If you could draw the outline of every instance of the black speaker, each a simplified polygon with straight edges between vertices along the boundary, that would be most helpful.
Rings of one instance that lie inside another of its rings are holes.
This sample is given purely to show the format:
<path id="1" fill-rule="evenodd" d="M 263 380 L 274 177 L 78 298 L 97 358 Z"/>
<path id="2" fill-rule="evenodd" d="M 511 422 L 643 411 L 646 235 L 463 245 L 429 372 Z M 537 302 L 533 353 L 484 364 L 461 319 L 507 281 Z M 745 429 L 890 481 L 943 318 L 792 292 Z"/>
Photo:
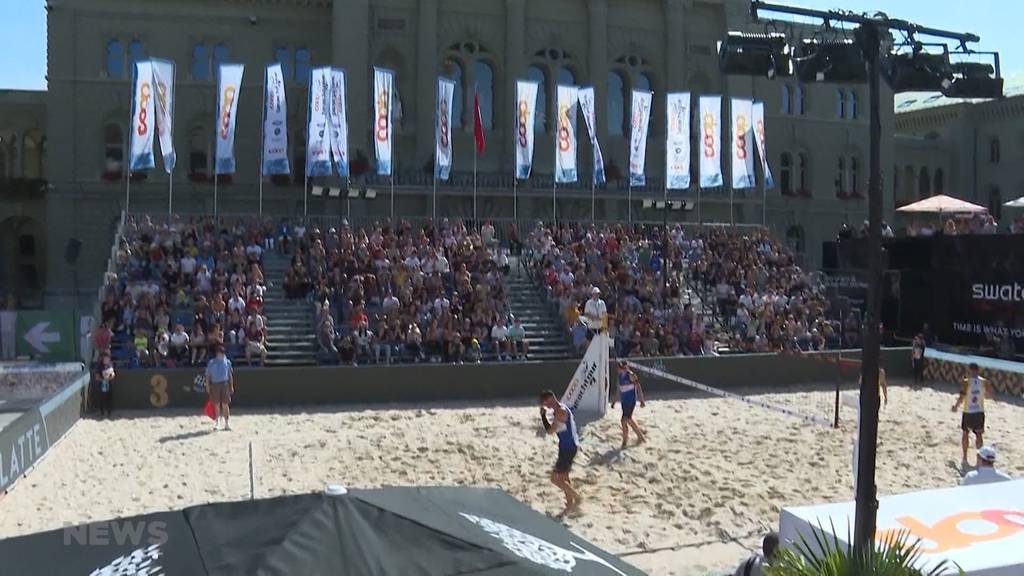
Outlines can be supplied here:
<path id="1" fill-rule="evenodd" d="M 74 265 L 79 257 L 82 245 L 82 242 L 76 238 L 70 238 L 68 241 L 65 252 L 65 259 L 68 264 Z"/>

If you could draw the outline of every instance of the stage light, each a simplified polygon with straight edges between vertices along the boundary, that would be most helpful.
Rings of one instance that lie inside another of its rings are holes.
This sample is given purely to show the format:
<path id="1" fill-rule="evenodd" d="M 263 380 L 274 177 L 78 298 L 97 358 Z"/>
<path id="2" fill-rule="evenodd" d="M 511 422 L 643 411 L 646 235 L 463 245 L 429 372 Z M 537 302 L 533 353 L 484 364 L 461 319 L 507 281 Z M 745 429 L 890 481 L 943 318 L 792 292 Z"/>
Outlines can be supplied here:
<path id="1" fill-rule="evenodd" d="M 793 58 L 797 76 L 804 82 L 867 83 L 866 63 L 859 46 L 849 39 L 820 41 L 807 39 L 795 48 Z"/>
<path id="2" fill-rule="evenodd" d="M 725 74 L 765 76 L 770 79 L 779 76 L 792 76 L 793 70 L 790 47 L 784 34 L 778 33 L 763 34 L 755 33 L 729 32 L 724 40 L 718 43 L 720 70 Z"/>
<path id="3" fill-rule="evenodd" d="M 891 55 L 884 63 L 884 72 L 887 80 L 894 92 L 926 91 L 931 92 L 946 90 L 952 85 L 953 75 L 948 53 L 935 54 L 916 50 L 912 53 L 904 53 Z"/>
<path id="4" fill-rule="evenodd" d="M 954 64 L 952 67 L 955 77 L 951 85 L 942 91 L 943 95 L 953 98 L 999 98 L 1003 96 L 1004 79 L 997 75 L 992 65 L 984 63 L 963 62 Z"/>

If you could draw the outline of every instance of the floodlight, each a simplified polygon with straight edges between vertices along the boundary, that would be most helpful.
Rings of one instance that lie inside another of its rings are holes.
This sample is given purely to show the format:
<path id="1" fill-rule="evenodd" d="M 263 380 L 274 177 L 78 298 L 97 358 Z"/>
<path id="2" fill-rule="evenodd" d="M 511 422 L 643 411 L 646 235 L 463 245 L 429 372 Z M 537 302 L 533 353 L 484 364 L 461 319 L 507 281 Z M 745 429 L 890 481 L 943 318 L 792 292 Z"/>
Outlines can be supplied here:
<path id="1" fill-rule="evenodd" d="M 770 79 L 779 76 L 791 76 L 793 72 L 790 47 L 783 33 L 755 33 L 729 32 L 724 40 L 719 43 L 719 65 L 723 74 L 766 76 Z"/>
<path id="2" fill-rule="evenodd" d="M 845 39 L 837 40 L 820 40 L 806 39 L 794 49 L 794 58 L 796 74 L 803 82 L 866 83 L 867 79 L 866 62 L 858 45 L 852 40 Z"/>
<path id="3" fill-rule="evenodd" d="M 953 64 L 954 79 L 951 85 L 942 91 L 943 95 L 953 98 L 999 98 L 1003 96 L 1003 79 L 990 64 L 984 63 L 963 62 Z"/>
<path id="4" fill-rule="evenodd" d="M 947 52 L 937 54 L 916 50 L 912 53 L 902 53 L 889 56 L 884 65 L 885 74 L 890 86 L 894 92 L 906 92 L 917 91 L 928 92 L 941 91 L 949 88 L 952 83 L 953 75 Z"/>

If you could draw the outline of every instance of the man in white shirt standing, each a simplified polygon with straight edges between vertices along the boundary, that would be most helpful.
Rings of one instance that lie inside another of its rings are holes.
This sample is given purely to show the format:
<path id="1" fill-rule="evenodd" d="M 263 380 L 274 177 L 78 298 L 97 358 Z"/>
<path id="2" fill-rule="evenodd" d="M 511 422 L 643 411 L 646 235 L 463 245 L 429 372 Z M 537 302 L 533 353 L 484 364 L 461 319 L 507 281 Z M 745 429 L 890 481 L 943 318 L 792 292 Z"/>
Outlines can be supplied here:
<path id="1" fill-rule="evenodd" d="M 999 471 L 995 468 L 996 450 L 992 447 L 988 446 L 984 446 L 977 450 L 977 468 L 967 473 L 961 483 L 963 486 L 994 483 L 1012 480 L 1012 478 L 1006 473 Z"/>
<path id="2" fill-rule="evenodd" d="M 595 333 L 607 329 L 607 307 L 605 302 L 600 297 L 601 291 L 597 286 L 591 288 L 591 297 L 586 303 L 584 309 L 584 316 L 587 321 L 588 328 L 591 333 Z"/>

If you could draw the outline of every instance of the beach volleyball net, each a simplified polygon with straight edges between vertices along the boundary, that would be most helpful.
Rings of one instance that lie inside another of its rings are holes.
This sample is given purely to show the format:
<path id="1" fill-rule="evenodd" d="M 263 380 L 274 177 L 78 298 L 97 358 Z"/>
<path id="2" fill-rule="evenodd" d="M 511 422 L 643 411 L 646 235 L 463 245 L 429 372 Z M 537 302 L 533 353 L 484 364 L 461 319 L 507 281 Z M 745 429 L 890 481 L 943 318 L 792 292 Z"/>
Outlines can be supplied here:
<path id="1" fill-rule="evenodd" d="M 806 382 L 789 385 L 778 385 L 768 382 L 758 383 L 754 380 L 758 375 L 752 374 L 751 385 L 726 389 L 707 384 L 666 371 L 664 363 L 641 364 L 630 361 L 629 365 L 639 374 L 685 386 L 706 394 L 738 401 L 810 424 L 828 427 L 839 427 L 840 395 L 843 391 L 856 388 L 860 370 L 860 360 L 839 355 L 798 355 L 797 367 L 807 375 Z"/>

